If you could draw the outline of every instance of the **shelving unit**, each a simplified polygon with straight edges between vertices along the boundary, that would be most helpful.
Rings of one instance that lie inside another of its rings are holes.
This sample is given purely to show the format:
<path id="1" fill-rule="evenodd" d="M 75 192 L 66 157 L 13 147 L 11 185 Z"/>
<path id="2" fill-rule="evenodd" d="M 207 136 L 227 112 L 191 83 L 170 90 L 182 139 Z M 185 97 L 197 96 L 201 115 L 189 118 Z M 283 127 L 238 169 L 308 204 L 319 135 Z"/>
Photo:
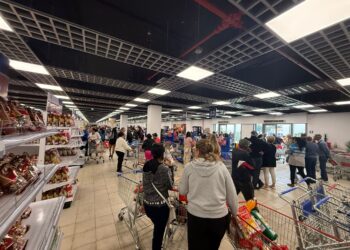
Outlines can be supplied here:
<path id="1" fill-rule="evenodd" d="M 32 210 L 31 214 L 28 219 L 23 220 L 23 224 L 30 225 L 30 228 L 25 237 L 28 241 L 25 249 L 45 250 L 52 249 L 51 247 L 54 242 L 57 232 L 58 221 L 65 202 L 65 197 L 59 197 L 57 198 L 36 202 L 29 205 Z M 61 239 L 58 239 L 58 244 Z"/>
<path id="2" fill-rule="evenodd" d="M 74 184 L 77 178 L 77 177 L 80 167 L 76 166 L 77 167 L 70 167 L 69 170 L 69 177 L 68 181 L 64 182 L 49 184 L 49 183 L 44 186 L 43 188 L 43 192 L 45 192 L 49 190 L 56 189 L 56 188 L 64 186 L 70 184 Z"/>

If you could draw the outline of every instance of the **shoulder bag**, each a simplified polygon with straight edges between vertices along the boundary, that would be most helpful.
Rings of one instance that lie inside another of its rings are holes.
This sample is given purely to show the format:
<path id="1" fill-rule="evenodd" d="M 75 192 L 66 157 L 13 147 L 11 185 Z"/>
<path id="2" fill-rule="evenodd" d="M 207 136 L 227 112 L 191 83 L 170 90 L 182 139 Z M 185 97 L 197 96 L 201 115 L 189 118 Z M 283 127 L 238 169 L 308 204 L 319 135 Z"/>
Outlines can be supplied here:
<path id="1" fill-rule="evenodd" d="M 176 221 L 176 214 L 175 207 L 171 204 L 169 200 L 164 197 L 161 193 L 156 187 L 153 182 L 151 183 L 153 187 L 155 190 L 159 195 L 165 202 L 169 208 L 169 214 L 168 223 L 172 223 L 175 219 Z"/>

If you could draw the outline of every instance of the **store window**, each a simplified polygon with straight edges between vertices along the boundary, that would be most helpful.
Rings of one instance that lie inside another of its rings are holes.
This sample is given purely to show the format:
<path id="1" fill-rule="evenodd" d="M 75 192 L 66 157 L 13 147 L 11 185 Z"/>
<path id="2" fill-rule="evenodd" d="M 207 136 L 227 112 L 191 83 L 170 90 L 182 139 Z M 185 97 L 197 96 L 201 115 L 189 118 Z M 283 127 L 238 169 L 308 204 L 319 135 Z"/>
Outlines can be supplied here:
<path id="1" fill-rule="evenodd" d="M 293 136 L 297 137 L 302 136 L 300 135 L 306 133 L 306 124 L 293 124 Z"/>
<path id="2" fill-rule="evenodd" d="M 276 130 L 276 134 L 277 136 L 282 138 L 283 137 L 288 135 L 291 134 L 291 124 L 277 124 Z"/>
<path id="3" fill-rule="evenodd" d="M 263 132 L 263 124 L 255 124 L 255 129 L 254 129 L 258 134 L 262 134 Z"/>
<path id="4" fill-rule="evenodd" d="M 218 124 L 213 124 L 213 132 L 219 133 L 218 132 L 220 131 L 218 130 L 219 128 Z"/>
<path id="5" fill-rule="evenodd" d="M 241 138 L 241 124 L 235 124 L 235 127 L 234 140 L 235 143 L 238 143 Z"/>

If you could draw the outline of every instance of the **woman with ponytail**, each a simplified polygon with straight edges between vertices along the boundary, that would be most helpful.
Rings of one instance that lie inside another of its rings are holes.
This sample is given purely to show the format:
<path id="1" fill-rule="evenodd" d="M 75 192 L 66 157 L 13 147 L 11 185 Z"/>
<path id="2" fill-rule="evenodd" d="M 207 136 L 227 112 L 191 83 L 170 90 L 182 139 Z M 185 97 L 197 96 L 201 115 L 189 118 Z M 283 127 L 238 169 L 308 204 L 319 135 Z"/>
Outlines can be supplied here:
<path id="1" fill-rule="evenodd" d="M 214 152 L 214 148 L 209 140 L 203 139 L 196 144 L 195 156 L 194 160 L 186 165 L 179 188 L 180 194 L 187 195 L 188 203 L 188 246 L 189 250 L 195 250 L 199 249 L 204 250 L 209 250 L 218 249 L 225 232 L 229 225 L 230 217 L 229 208 L 231 213 L 235 216 L 237 212 L 238 202 L 235 188 L 230 174 L 223 162 L 219 160 L 217 156 Z"/>

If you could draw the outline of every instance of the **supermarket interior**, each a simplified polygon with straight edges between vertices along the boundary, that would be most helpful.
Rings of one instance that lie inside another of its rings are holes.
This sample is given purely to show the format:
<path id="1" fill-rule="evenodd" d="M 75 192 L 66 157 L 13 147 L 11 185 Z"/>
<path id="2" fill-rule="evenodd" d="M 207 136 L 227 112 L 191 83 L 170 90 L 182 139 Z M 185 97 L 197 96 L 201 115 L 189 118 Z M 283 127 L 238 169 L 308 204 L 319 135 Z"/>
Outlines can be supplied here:
<path id="1" fill-rule="evenodd" d="M 348 131 L 350 124 L 350 0 L 73 0 L 0 0 L 0 250 L 129 250 L 133 249 L 210 250 L 220 249 L 277 250 L 350 249 L 350 138 Z"/>

